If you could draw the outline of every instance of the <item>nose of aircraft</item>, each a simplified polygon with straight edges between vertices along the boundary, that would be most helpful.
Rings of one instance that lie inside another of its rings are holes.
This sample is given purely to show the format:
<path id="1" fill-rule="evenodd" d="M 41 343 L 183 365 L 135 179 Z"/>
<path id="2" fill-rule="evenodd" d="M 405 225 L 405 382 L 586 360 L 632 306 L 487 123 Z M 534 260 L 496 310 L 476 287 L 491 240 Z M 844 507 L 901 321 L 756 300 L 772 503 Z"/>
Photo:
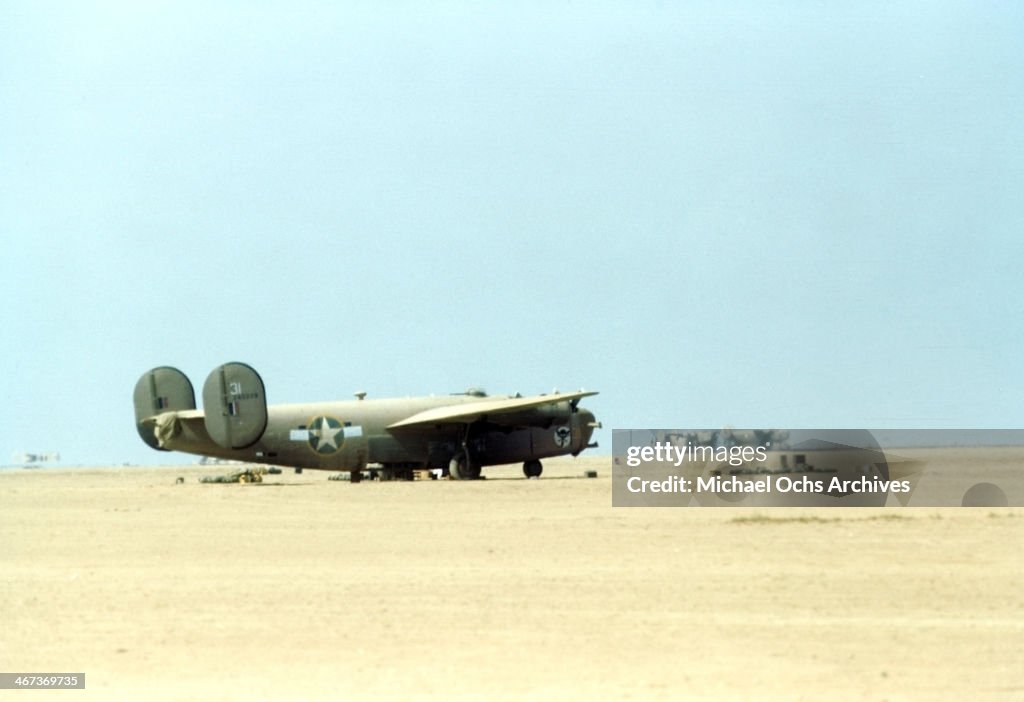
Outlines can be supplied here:
<path id="1" fill-rule="evenodd" d="M 579 408 L 577 412 L 573 415 L 573 420 L 576 430 L 573 437 L 579 437 L 573 446 L 573 455 L 576 455 L 585 449 L 590 442 L 591 437 L 595 428 L 599 427 L 600 423 L 596 421 L 594 414 L 585 408 Z"/>

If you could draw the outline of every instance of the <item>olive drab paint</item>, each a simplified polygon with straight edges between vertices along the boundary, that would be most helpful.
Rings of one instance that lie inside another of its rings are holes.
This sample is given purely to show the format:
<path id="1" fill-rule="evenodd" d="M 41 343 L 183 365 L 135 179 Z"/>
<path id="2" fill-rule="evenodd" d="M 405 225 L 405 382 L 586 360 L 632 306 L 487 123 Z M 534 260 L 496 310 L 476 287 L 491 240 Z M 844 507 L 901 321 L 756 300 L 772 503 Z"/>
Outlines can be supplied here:
<path id="1" fill-rule="evenodd" d="M 136 424 L 139 434 L 145 443 L 157 450 L 169 450 L 160 446 L 155 434 L 155 423 L 143 420 L 171 411 L 195 410 L 196 406 L 194 389 L 187 376 L 176 368 L 164 366 L 153 369 L 142 376 L 136 384 L 133 395 Z"/>
<path id="2" fill-rule="evenodd" d="M 246 364 L 234 362 L 222 365 L 209 374 L 203 387 L 204 422 L 208 435 L 220 446 L 232 449 L 239 449 L 251 446 L 263 435 L 268 419 L 264 385 L 258 373 Z"/>
<path id="3" fill-rule="evenodd" d="M 215 368 L 206 379 L 202 389 L 203 410 L 197 409 L 192 384 L 181 371 L 165 366 L 146 371 L 136 384 L 134 396 L 136 426 L 142 439 L 153 448 L 240 461 L 301 468 L 357 472 L 369 468 L 387 475 L 404 475 L 421 468 L 448 470 L 454 478 L 478 478 L 482 466 L 523 462 L 527 477 L 540 476 L 540 459 L 567 454 L 575 455 L 597 445 L 589 443 L 594 430 L 600 426 L 592 413 L 578 405 L 582 398 L 598 394 L 590 391 L 523 396 L 491 397 L 476 389 L 450 395 L 397 398 L 366 399 L 366 393 L 356 393 L 357 400 L 268 405 L 263 380 L 252 367 L 234 361 Z"/>

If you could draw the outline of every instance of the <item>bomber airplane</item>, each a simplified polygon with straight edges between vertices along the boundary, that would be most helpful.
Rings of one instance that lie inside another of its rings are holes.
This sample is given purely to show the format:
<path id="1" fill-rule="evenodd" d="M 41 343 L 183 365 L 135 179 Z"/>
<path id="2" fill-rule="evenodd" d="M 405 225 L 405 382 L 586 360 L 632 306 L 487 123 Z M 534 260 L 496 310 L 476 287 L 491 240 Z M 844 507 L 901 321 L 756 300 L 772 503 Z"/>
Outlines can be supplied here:
<path id="1" fill-rule="evenodd" d="M 291 467 L 351 472 L 356 479 L 372 465 L 384 479 L 411 477 L 413 470 L 424 468 L 446 470 L 452 479 L 477 479 L 483 466 L 523 462 L 524 476 L 540 477 L 543 458 L 569 454 L 575 456 L 589 447 L 593 430 L 601 426 L 592 413 L 578 405 L 581 399 L 598 393 L 585 391 L 496 398 L 474 389 L 456 395 L 366 400 L 365 393 L 356 393 L 356 400 L 268 406 L 262 379 L 252 367 L 232 361 L 213 370 L 206 379 L 202 390 L 203 410 L 197 409 L 193 385 L 181 370 L 163 365 L 144 373 L 134 388 L 135 421 L 140 437 L 154 449 Z"/>

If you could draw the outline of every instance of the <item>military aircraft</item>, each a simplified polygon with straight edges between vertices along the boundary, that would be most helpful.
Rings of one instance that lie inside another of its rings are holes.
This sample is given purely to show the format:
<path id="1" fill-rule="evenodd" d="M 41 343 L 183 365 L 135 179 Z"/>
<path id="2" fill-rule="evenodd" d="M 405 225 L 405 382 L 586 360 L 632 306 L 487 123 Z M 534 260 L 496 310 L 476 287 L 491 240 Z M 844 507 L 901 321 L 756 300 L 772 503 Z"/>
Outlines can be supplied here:
<path id="1" fill-rule="evenodd" d="M 441 469 L 457 480 L 480 478 L 482 466 L 523 462 L 524 476 L 540 477 L 543 458 L 569 454 L 574 456 L 590 447 L 593 430 L 601 426 L 590 411 L 578 406 L 581 399 L 598 393 L 585 391 L 496 398 L 474 389 L 456 395 L 366 400 L 365 393 L 356 393 L 357 400 L 267 406 L 264 384 L 258 373 L 245 363 L 231 362 L 214 369 L 203 384 L 203 410 L 197 410 L 192 382 L 178 369 L 163 365 L 144 373 L 134 388 L 135 421 L 140 437 L 154 449 L 300 468 L 351 472 L 355 480 L 372 465 L 384 479 L 410 477 L 415 469 Z"/>

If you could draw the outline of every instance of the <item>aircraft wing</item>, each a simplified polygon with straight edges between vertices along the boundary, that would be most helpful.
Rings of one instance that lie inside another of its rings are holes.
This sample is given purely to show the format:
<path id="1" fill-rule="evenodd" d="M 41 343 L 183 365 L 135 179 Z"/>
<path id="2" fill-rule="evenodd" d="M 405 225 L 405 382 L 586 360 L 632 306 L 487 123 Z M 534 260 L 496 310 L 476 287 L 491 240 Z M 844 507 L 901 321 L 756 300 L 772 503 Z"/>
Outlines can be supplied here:
<path id="1" fill-rule="evenodd" d="M 504 418 L 511 419 L 510 415 L 515 415 L 516 423 L 530 424 L 529 420 L 523 421 L 524 411 L 570 401 L 599 394 L 595 391 L 579 391 L 571 393 L 560 393 L 518 398 L 509 398 L 460 403 L 421 412 L 388 426 L 388 429 L 410 428 L 441 424 L 467 424 L 486 419 L 499 423 Z M 549 420 L 549 416 L 538 410 L 535 423 L 541 424 Z"/>

